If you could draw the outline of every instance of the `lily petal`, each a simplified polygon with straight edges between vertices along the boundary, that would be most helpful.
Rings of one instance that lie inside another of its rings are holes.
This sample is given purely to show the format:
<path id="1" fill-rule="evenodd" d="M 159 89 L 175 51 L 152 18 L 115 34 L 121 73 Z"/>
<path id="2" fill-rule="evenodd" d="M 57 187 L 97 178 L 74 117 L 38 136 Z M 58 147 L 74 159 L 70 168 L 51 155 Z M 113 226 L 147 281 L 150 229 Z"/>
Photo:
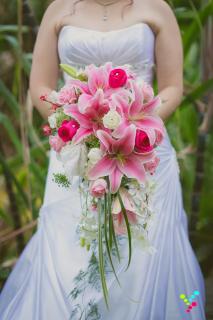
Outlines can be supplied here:
<path id="1" fill-rule="evenodd" d="M 110 184 L 110 189 L 111 193 L 116 193 L 118 190 L 120 186 L 122 177 L 123 177 L 123 173 L 116 167 L 115 168 L 109 176 Z"/>
<path id="2" fill-rule="evenodd" d="M 130 178 L 135 178 L 141 182 L 144 182 L 145 178 L 145 170 L 142 163 L 136 155 L 133 154 L 127 158 L 124 163 L 122 163 L 119 161 L 118 160 L 117 165 L 121 172 Z"/>
<path id="3" fill-rule="evenodd" d="M 96 91 L 100 88 L 101 88 L 104 90 L 105 90 L 109 87 L 108 80 L 108 74 L 104 67 L 96 68 L 98 67 L 92 67 L 88 72 L 88 85 L 90 92 L 94 95 Z"/>
<path id="4" fill-rule="evenodd" d="M 154 129 L 158 131 L 163 135 L 165 134 L 165 129 L 164 124 L 160 117 L 155 116 L 151 116 L 145 115 L 142 119 L 135 121 L 136 125 L 145 131 L 146 131 L 146 128 L 151 129 L 149 128 Z"/>
<path id="5" fill-rule="evenodd" d="M 100 105 L 102 105 L 104 101 L 104 95 L 103 90 L 99 88 L 95 93 L 94 95 L 82 94 L 79 98 L 78 103 L 79 111 L 84 114 L 86 113 L 90 114 L 94 116 L 94 111 L 96 111 Z"/>
<path id="6" fill-rule="evenodd" d="M 158 107 L 161 105 L 161 98 L 158 96 L 156 96 L 156 97 L 152 99 L 152 100 L 147 103 L 143 105 L 142 112 L 150 114 L 151 113 Z"/>
<path id="7" fill-rule="evenodd" d="M 92 126 L 92 122 L 89 117 L 85 115 L 80 112 L 79 111 L 78 106 L 75 104 L 71 104 L 73 105 L 67 105 L 63 107 L 64 111 L 64 113 L 72 117 L 83 127 L 87 129 L 91 128 Z"/>
<path id="8" fill-rule="evenodd" d="M 100 141 L 102 145 L 102 150 L 109 151 L 107 152 L 112 153 L 112 145 L 113 145 L 115 141 L 111 136 L 112 135 L 108 134 L 105 130 L 98 130 L 96 133 L 96 134 Z"/>
<path id="9" fill-rule="evenodd" d="M 107 155 L 105 155 L 102 159 L 97 162 L 89 171 L 88 174 L 88 178 L 92 180 L 94 180 L 100 177 L 107 176 L 111 174 L 115 168 L 116 166 L 116 160 L 111 158 Z"/>
<path id="10" fill-rule="evenodd" d="M 121 154 L 126 155 L 130 154 L 133 150 L 135 145 L 135 141 L 136 129 L 135 125 L 131 124 L 131 125 L 127 127 L 123 135 L 119 140 L 115 140 L 113 146 L 113 153 L 117 153 L 119 151 Z"/>
<path id="11" fill-rule="evenodd" d="M 135 94 L 135 98 L 131 105 L 129 109 L 129 116 L 131 117 L 140 113 L 143 107 L 143 99 L 144 99 L 141 88 L 136 83 L 132 83 Z"/>
<path id="12" fill-rule="evenodd" d="M 81 91 L 85 93 L 90 93 L 87 83 L 85 83 L 82 81 L 78 79 L 71 79 L 67 81 L 67 85 L 72 86 L 74 86 L 80 88 Z"/>
<path id="13" fill-rule="evenodd" d="M 112 136 L 116 138 L 119 138 L 124 135 L 125 131 L 129 125 L 129 123 L 125 118 L 114 131 L 113 130 Z"/>
<path id="14" fill-rule="evenodd" d="M 92 129 L 88 129 L 86 128 L 80 127 L 77 131 L 74 137 L 73 136 L 73 140 L 72 140 L 74 144 L 78 144 L 79 143 L 85 138 L 93 133 L 93 130 Z"/>

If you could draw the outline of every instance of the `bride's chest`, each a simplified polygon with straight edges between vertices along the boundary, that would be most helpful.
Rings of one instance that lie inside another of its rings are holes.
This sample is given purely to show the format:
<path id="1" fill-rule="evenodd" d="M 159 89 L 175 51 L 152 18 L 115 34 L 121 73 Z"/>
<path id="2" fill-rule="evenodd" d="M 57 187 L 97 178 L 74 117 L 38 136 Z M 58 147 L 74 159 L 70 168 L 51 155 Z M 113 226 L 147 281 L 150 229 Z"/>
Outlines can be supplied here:
<path id="1" fill-rule="evenodd" d="M 64 26 L 59 33 L 58 46 L 59 59 L 64 63 L 84 65 L 92 63 L 101 64 L 107 61 L 111 61 L 115 64 L 125 64 L 152 63 L 154 60 L 154 46 L 155 38 L 153 33 L 149 26 L 143 23 L 139 23 L 132 26 L 122 29 L 105 32 L 92 30 L 71 26 Z"/>

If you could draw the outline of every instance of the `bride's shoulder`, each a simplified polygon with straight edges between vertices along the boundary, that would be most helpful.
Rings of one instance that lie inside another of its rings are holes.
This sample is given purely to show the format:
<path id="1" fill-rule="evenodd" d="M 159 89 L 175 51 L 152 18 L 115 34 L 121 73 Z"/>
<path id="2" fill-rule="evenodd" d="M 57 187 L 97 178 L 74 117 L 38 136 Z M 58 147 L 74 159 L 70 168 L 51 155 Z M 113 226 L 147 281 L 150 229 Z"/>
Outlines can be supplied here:
<path id="1" fill-rule="evenodd" d="M 46 15 L 51 14 L 57 13 L 58 9 L 62 7 L 60 6 L 63 6 L 65 2 L 65 0 L 55 0 L 53 1 L 48 5 L 46 10 L 45 13 Z"/>
<path id="2" fill-rule="evenodd" d="M 160 10 L 161 12 L 165 12 L 172 11 L 170 4 L 169 5 L 168 1 L 162 0 L 143 0 L 145 1 L 138 0 L 134 0 L 134 4 L 139 7 L 144 8 L 144 7 L 149 8 L 153 10 Z"/>
<path id="3" fill-rule="evenodd" d="M 169 5 L 167 1 L 161 0 L 145 0 L 143 1 L 139 0 L 135 0 L 136 7 L 138 12 L 141 12 L 141 16 L 151 24 L 155 27 L 156 32 L 160 31 L 161 29 L 170 26 L 168 25 L 173 25 L 176 21 L 175 15 L 173 11 L 171 6 Z"/>
<path id="4" fill-rule="evenodd" d="M 158 13 L 158 15 L 164 18 L 166 17 L 164 16 L 169 16 L 174 15 L 173 11 L 171 7 L 168 3 L 167 1 L 161 0 L 145 0 L 143 1 L 139 0 L 135 0 L 134 2 L 138 10 L 139 9 L 144 10 L 148 13 Z"/>
<path id="5" fill-rule="evenodd" d="M 67 0 L 55 0 L 51 2 L 45 11 L 43 16 L 42 23 L 43 25 L 48 24 L 51 28 L 53 27 L 57 33 L 58 26 L 61 19 L 67 12 L 67 8 L 68 4 Z M 73 0 L 71 0 L 70 2 L 71 4 Z"/>

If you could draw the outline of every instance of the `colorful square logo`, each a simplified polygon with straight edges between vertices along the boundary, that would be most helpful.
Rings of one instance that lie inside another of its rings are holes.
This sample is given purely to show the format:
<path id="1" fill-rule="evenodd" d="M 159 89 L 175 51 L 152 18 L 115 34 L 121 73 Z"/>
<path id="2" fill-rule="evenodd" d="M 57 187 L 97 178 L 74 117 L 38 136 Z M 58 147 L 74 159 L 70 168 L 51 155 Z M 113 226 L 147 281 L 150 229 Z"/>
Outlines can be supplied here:
<path id="1" fill-rule="evenodd" d="M 180 299 L 183 300 L 183 301 L 187 307 L 186 312 L 186 313 L 190 313 L 193 309 L 193 308 L 198 306 L 198 302 L 194 300 L 199 296 L 200 292 L 197 290 L 195 290 L 192 295 L 188 297 L 184 294 L 180 294 Z"/>

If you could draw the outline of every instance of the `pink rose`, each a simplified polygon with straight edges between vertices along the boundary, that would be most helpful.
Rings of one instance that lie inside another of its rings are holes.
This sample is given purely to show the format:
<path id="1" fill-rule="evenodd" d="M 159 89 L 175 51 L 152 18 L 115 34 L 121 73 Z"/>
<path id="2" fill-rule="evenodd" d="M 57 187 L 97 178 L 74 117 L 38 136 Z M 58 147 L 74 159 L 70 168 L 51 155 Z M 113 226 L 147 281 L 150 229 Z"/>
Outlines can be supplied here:
<path id="1" fill-rule="evenodd" d="M 61 105 L 70 104 L 75 103 L 77 98 L 76 91 L 74 87 L 72 87 L 66 86 L 62 88 L 59 93 L 58 100 Z"/>
<path id="2" fill-rule="evenodd" d="M 54 103 L 51 104 L 51 109 L 55 111 L 57 109 L 61 106 Z"/>
<path id="3" fill-rule="evenodd" d="M 154 174 L 157 167 L 160 161 L 161 160 L 157 157 L 156 156 L 153 160 L 148 162 L 144 164 L 145 170 L 147 171 L 152 175 Z"/>
<path id="4" fill-rule="evenodd" d="M 52 130 L 48 124 L 46 124 L 42 126 L 43 135 L 46 136 L 50 136 L 52 132 Z"/>
<path id="5" fill-rule="evenodd" d="M 135 145 L 135 151 L 140 153 L 144 153 L 149 152 L 153 150 L 153 146 L 150 143 L 149 137 L 148 136 L 146 132 L 138 129 L 136 130 Z"/>
<path id="6" fill-rule="evenodd" d="M 50 146 L 57 152 L 60 152 L 62 148 L 65 144 L 65 142 L 63 142 L 63 140 L 57 135 L 55 136 L 50 136 L 49 139 Z"/>
<path id="7" fill-rule="evenodd" d="M 61 127 L 58 130 L 58 134 L 61 139 L 65 142 L 71 141 L 73 137 L 76 133 L 79 127 L 79 125 L 77 121 L 73 120 L 67 121 L 69 120 L 64 120 L 62 123 Z"/>
<path id="8" fill-rule="evenodd" d="M 107 184 L 106 180 L 105 180 L 102 178 L 96 180 L 91 182 L 89 190 L 91 195 L 94 197 L 98 197 L 97 198 L 101 197 L 106 193 L 107 189 Z"/>
<path id="9" fill-rule="evenodd" d="M 127 75 L 125 71 L 125 70 L 117 68 L 111 71 L 109 75 L 109 84 L 111 88 L 116 88 L 121 87 L 125 85 L 127 80 Z"/>

